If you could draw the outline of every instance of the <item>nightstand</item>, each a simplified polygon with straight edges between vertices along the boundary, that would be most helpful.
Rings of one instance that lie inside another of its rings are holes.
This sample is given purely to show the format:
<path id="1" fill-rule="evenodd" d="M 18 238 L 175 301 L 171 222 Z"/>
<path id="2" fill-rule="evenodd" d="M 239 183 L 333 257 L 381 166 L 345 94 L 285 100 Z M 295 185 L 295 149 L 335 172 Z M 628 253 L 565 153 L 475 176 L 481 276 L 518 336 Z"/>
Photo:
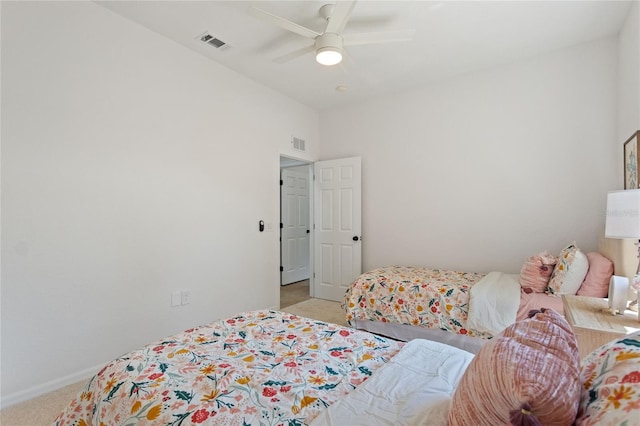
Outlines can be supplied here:
<path id="1" fill-rule="evenodd" d="M 607 299 L 569 295 L 563 295 L 564 313 L 577 338 L 580 357 L 581 359 L 603 344 L 632 332 L 640 330 L 640 323 L 637 313 L 628 310 L 622 315 L 612 315 L 609 308 Z"/>

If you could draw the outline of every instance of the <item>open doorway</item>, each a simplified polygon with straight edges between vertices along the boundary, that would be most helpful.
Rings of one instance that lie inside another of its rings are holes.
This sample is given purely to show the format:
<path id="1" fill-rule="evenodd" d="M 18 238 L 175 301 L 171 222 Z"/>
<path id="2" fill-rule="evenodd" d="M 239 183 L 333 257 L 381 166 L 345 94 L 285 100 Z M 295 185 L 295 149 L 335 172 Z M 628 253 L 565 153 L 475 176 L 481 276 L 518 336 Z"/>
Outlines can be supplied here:
<path id="1" fill-rule="evenodd" d="M 281 217 L 293 204 L 301 207 L 292 216 L 298 218 L 296 225 L 305 237 L 288 241 L 284 231 L 287 225 L 286 220 L 281 218 L 280 258 L 282 272 L 289 268 L 293 271 L 300 265 L 310 274 L 309 296 L 334 301 L 343 301 L 345 293 L 353 281 L 361 274 L 362 260 L 361 157 L 351 157 L 329 160 L 317 161 L 313 164 L 280 156 L 281 173 L 291 168 L 305 166 L 308 173 L 306 185 L 309 189 L 310 196 L 299 198 L 297 203 L 289 202 L 282 196 L 280 205 Z M 293 267 L 286 265 L 291 258 Z M 294 280 L 304 280 L 299 275 Z M 289 244 L 295 248 L 288 251 Z M 284 180 L 281 189 L 286 186 Z M 280 290 L 287 287 L 280 285 Z M 280 284 L 288 282 L 281 280 Z"/>
<path id="2" fill-rule="evenodd" d="M 285 307 L 309 299 L 311 294 L 310 286 L 311 270 L 311 237 L 312 233 L 311 210 L 311 191 L 312 177 L 310 164 L 303 161 L 281 156 L 280 161 L 280 268 L 280 306 Z"/>

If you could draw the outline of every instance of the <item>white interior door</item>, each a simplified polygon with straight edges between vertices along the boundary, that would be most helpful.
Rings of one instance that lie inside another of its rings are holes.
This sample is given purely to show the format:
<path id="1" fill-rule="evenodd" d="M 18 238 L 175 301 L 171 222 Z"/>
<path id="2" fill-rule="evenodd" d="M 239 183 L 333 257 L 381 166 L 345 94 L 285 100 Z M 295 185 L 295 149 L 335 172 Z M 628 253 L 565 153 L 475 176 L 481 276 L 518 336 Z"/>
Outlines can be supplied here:
<path id="1" fill-rule="evenodd" d="M 308 168 L 282 169 L 281 174 L 282 183 L 281 188 L 281 260 L 282 264 L 281 285 L 288 284 L 310 278 L 309 206 L 309 181 Z"/>
<path id="2" fill-rule="evenodd" d="M 346 290 L 361 272 L 361 157 L 352 157 L 314 163 L 315 182 L 314 187 L 314 236 L 314 297 L 336 301 L 342 301 Z"/>

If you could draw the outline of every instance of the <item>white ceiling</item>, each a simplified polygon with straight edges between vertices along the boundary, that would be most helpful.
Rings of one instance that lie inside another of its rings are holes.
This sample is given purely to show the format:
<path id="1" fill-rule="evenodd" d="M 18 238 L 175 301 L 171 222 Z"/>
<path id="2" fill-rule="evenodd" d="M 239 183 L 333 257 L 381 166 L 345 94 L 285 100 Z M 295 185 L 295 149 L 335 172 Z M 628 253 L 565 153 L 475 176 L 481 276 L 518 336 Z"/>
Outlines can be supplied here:
<path id="1" fill-rule="evenodd" d="M 412 87 L 463 73 L 508 63 L 547 52 L 617 34 L 622 26 L 631 5 L 630 1 L 483 1 L 385 1 L 361 0 L 355 6 L 344 33 L 416 29 L 413 41 L 346 47 L 350 59 L 339 66 L 327 67 L 317 64 L 312 53 L 282 64 L 273 63 L 273 59 L 296 49 L 312 44 L 312 40 L 280 29 L 247 14 L 250 4 L 322 33 L 325 21 L 318 14 L 319 8 L 330 0 L 296 1 L 99 1 L 101 5 L 221 64 L 318 110 L 365 100 L 378 95 L 408 90 Z M 218 50 L 198 40 L 205 31 L 230 44 L 228 49 Z M 338 85 L 348 86 L 345 92 L 335 90 Z"/>

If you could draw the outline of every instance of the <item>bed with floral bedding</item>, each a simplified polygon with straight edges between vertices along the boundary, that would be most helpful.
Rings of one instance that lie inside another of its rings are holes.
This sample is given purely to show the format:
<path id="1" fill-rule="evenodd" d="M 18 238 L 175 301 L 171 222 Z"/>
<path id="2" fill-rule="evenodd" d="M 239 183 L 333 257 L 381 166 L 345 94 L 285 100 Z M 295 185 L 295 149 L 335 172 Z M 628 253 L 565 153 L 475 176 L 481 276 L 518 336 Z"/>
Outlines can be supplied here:
<path id="1" fill-rule="evenodd" d="M 608 424 L 633 425 L 640 417 L 640 332 L 632 333 L 594 350 L 580 365 L 576 338 L 565 319 L 552 310 L 535 313 L 530 318 L 516 322 L 482 347 L 477 355 L 445 344 L 423 339 L 415 339 L 405 344 L 362 331 L 275 311 L 262 310 L 243 313 L 180 333 L 119 357 L 106 365 L 68 405 L 55 421 L 54 425 L 245 425 L 376 426 L 380 425 L 419 426 L 486 424 Z M 545 380 L 540 380 L 541 371 L 546 373 Z"/>
<path id="2" fill-rule="evenodd" d="M 84 391 L 71 402 L 55 421 L 54 425 L 125 425 L 150 424 L 177 425 L 197 424 L 262 425 L 299 425 L 308 423 L 323 409 L 344 396 L 367 379 L 373 372 L 386 363 L 403 347 L 402 343 L 353 329 L 271 310 L 262 310 L 244 313 L 177 334 L 120 357 L 111 362 L 89 381 Z"/>
<path id="3" fill-rule="evenodd" d="M 402 324 L 450 332 L 471 337 L 487 338 L 493 336 L 489 332 L 475 329 L 467 325 L 469 306 L 469 292 L 472 286 L 480 281 L 487 274 L 471 272 L 463 272 L 448 270 L 398 266 L 391 266 L 370 271 L 359 276 L 346 292 L 344 305 L 347 320 L 350 325 L 357 327 L 368 321 L 393 324 Z"/>
<path id="4" fill-rule="evenodd" d="M 520 274 L 510 274 L 496 271 L 487 273 L 471 272 L 403 266 L 392 266 L 375 269 L 359 276 L 347 290 L 343 304 L 348 323 L 354 327 L 405 341 L 418 337 L 444 342 L 475 353 L 489 339 L 517 320 L 525 318 L 530 310 L 546 307 L 562 313 L 563 309 L 560 294 L 580 294 L 581 288 L 587 288 L 589 265 L 587 258 L 573 244 L 566 247 L 558 257 L 543 253 L 530 257 L 523 266 Z M 613 270 L 608 267 L 599 279 L 599 286 L 608 288 L 608 281 Z M 571 262 L 562 257 L 565 250 L 572 250 Z M 592 262 L 592 270 L 596 271 L 596 262 Z"/>

